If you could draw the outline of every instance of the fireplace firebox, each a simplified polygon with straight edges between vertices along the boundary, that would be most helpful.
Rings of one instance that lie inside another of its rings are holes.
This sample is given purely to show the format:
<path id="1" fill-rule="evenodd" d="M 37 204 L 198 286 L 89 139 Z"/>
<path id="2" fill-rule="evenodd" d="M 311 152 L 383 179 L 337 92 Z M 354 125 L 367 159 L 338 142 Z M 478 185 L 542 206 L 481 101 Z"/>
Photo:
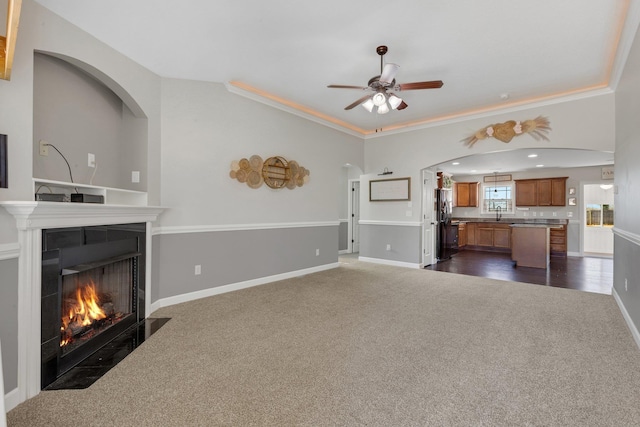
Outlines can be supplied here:
<path id="1" fill-rule="evenodd" d="M 136 224 L 114 225 L 42 230 L 42 282 L 41 323 L 41 385 L 43 389 L 131 327 L 144 320 L 145 223 Z"/>

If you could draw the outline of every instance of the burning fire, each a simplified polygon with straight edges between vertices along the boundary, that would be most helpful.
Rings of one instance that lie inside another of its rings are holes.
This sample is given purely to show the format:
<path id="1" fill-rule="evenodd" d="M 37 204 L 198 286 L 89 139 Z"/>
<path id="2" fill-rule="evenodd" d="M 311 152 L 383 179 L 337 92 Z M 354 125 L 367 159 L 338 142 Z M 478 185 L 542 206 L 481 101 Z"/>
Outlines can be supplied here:
<path id="1" fill-rule="evenodd" d="M 84 327 L 92 325 L 96 321 L 105 319 L 107 316 L 99 304 L 99 300 L 94 284 L 92 280 L 90 283 L 78 287 L 75 292 L 76 300 L 65 301 L 65 308 L 69 311 L 63 316 L 61 330 L 64 335 L 61 340 L 60 347 L 65 346 L 71 341 L 75 331 L 80 330 Z"/>

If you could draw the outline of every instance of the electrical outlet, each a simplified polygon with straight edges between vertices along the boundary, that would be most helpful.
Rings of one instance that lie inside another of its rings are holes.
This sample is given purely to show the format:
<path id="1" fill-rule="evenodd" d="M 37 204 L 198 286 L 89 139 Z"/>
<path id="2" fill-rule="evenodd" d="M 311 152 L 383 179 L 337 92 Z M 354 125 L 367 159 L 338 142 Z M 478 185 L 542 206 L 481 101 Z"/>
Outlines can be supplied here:
<path id="1" fill-rule="evenodd" d="M 132 183 L 139 183 L 140 181 L 140 172 L 138 171 L 132 171 L 131 180 Z"/>
<path id="2" fill-rule="evenodd" d="M 553 217 L 557 217 L 557 212 L 554 212 L 552 213 Z"/>
<path id="3" fill-rule="evenodd" d="M 541 217 L 543 217 L 544 213 L 542 212 L 540 212 L 539 215 Z"/>
<path id="4" fill-rule="evenodd" d="M 537 216 L 537 212 L 533 211 L 535 212 L 532 212 L 532 214 L 535 218 Z"/>
<path id="5" fill-rule="evenodd" d="M 628 291 L 628 281 L 626 277 L 625 280 L 625 291 Z"/>
<path id="6" fill-rule="evenodd" d="M 39 143 L 39 152 L 40 156 L 48 156 L 49 154 L 48 145 L 47 141 L 43 140 L 40 140 Z"/>
<path id="7" fill-rule="evenodd" d="M 316 256 L 319 256 L 320 254 L 320 250 L 318 249 L 320 248 L 316 249 Z"/>
<path id="8" fill-rule="evenodd" d="M 92 153 L 88 153 L 88 167 L 94 167 L 96 166 L 96 162 L 95 155 Z"/>
<path id="9" fill-rule="evenodd" d="M 194 274 L 197 275 L 201 275 L 201 265 L 195 265 Z"/>
<path id="10" fill-rule="evenodd" d="M 567 212 L 567 218 L 569 218 L 573 217 L 573 212 Z"/>
<path id="11" fill-rule="evenodd" d="M 391 251 L 391 245 L 389 244 L 386 245 L 386 250 L 389 251 Z"/>

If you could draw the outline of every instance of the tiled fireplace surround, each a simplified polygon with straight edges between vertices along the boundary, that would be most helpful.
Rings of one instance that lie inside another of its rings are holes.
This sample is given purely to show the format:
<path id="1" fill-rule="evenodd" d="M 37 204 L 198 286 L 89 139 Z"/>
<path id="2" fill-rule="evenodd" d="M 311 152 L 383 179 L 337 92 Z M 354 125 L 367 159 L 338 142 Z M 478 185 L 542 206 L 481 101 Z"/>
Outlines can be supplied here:
<path id="1" fill-rule="evenodd" d="M 23 401 L 40 393 L 41 383 L 40 349 L 41 339 L 41 277 L 42 233 L 43 229 L 135 223 L 146 223 L 146 242 L 145 295 L 151 295 L 151 225 L 164 209 L 158 207 L 45 202 L 1 202 L 0 204 L 16 219 L 20 249 L 19 268 L 18 318 L 18 400 Z M 145 298 L 145 313 L 150 313 L 151 298 Z"/>

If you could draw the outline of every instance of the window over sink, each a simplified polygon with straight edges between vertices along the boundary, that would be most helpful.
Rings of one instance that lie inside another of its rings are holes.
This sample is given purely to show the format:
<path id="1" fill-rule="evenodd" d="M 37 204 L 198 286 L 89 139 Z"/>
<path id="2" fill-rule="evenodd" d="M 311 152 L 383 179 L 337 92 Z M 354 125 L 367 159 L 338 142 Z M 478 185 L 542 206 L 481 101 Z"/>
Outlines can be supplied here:
<path id="1" fill-rule="evenodd" d="M 488 214 L 491 213 L 508 213 L 510 214 L 514 212 L 513 194 L 514 194 L 512 183 L 499 183 L 495 184 L 483 184 L 482 189 L 482 213 Z"/>

